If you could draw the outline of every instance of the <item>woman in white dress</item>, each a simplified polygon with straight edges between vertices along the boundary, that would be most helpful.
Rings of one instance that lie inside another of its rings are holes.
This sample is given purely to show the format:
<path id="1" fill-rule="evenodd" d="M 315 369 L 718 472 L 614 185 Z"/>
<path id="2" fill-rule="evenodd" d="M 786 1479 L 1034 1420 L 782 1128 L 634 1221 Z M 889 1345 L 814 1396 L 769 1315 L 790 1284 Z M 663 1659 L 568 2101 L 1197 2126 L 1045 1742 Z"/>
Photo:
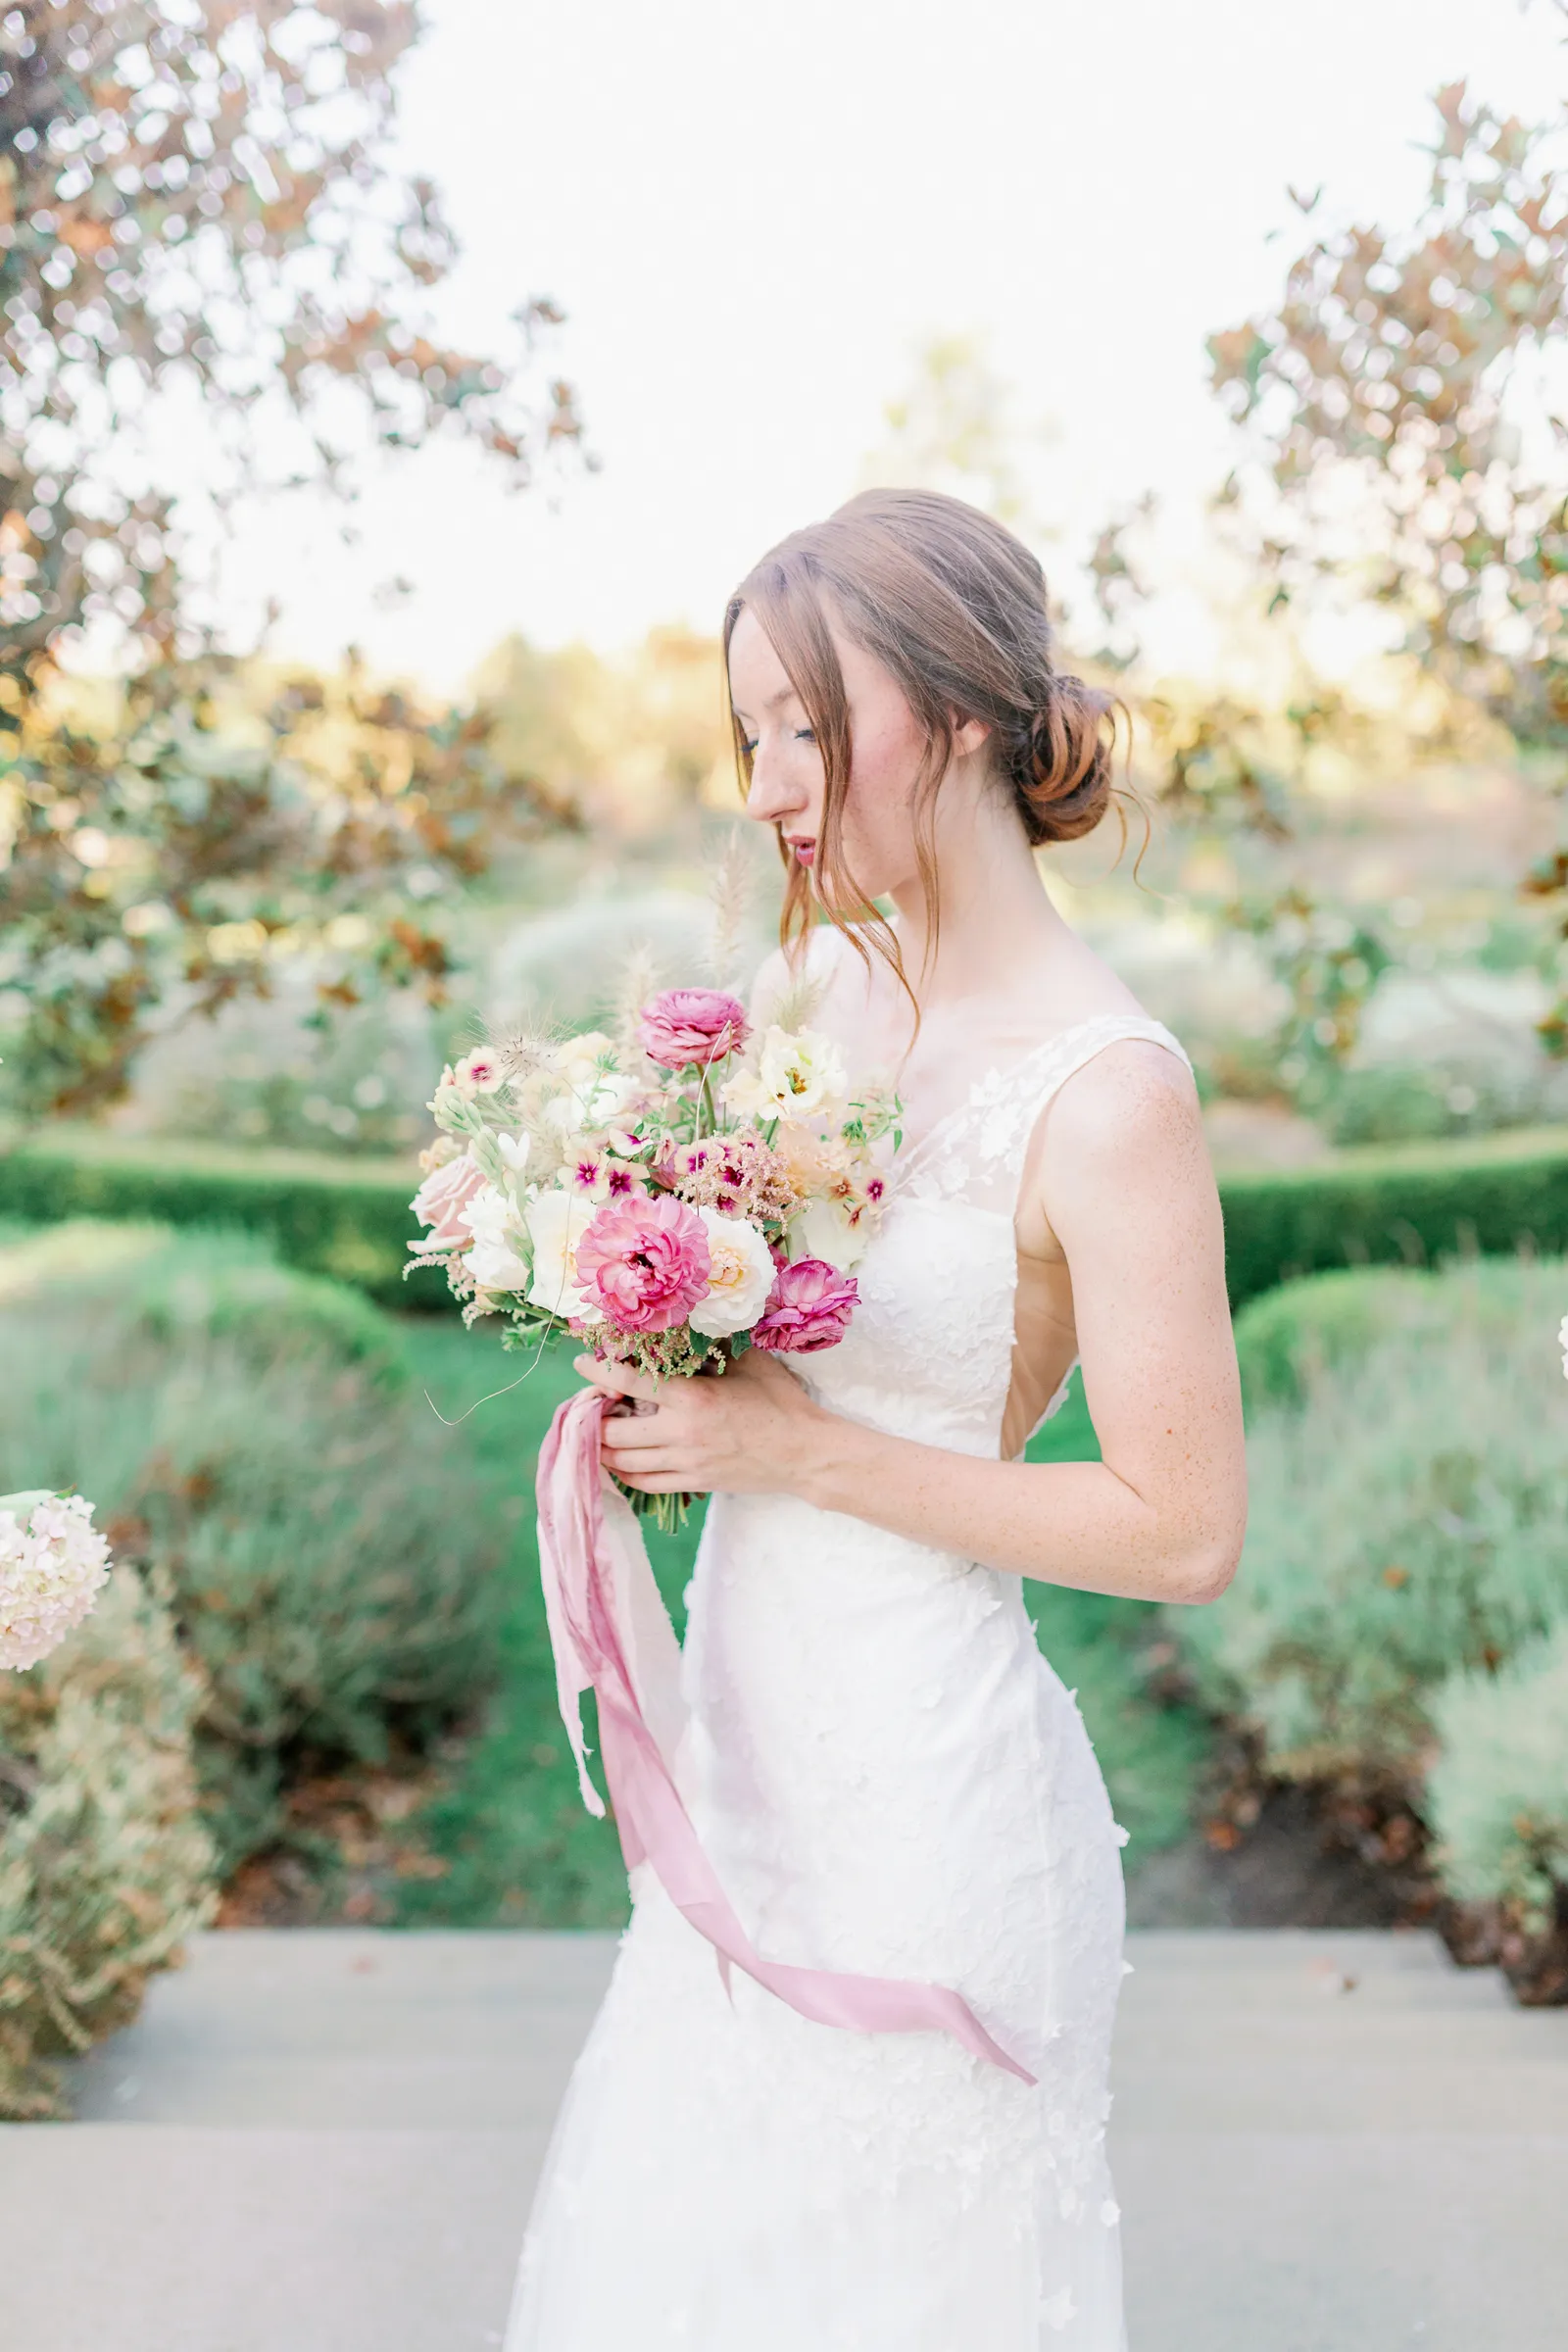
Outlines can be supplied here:
<path id="1" fill-rule="evenodd" d="M 789 867 L 784 951 L 759 981 L 759 1017 L 803 972 L 819 985 L 810 1023 L 834 1036 L 852 1076 L 893 1072 L 906 1108 L 882 1224 L 857 1271 L 861 1302 L 841 1346 L 784 1364 L 752 1352 L 723 1380 L 653 1384 L 582 1358 L 585 1375 L 637 1403 L 603 1427 L 605 1462 L 641 1490 L 711 1493 L 684 1644 L 684 1794 L 724 1891 L 764 1959 L 953 1986 L 1021 2071 L 1006 2072 L 941 2032 L 861 2033 L 810 2021 L 715 1955 L 643 1867 L 611 1988 L 569 2089 L 525 2240 L 506 2352 L 1121 2352 L 1118 2218 L 1104 2156 L 1109 2040 L 1123 1964 L 1120 1838 L 1077 1706 L 1037 1649 L 1020 1580 L 1193 1604 L 1222 1592 L 1239 1555 L 1245 1511 L 1242 1430 L 1217 1201 L 1186 1055 L 1052 906 L 1033 851 L 1091 829 L 1112 792 L 1108 701 L 1055 667 L 1039 564 L 1002 526 L 957 502 L 919 492 L 869 493 L 772 551 L 731 600 L 725 647 L 750 815 L 775 828 Z M 1030 1465 L 1020 1453 L 1080 1361 L 1101 1462 Z"/>

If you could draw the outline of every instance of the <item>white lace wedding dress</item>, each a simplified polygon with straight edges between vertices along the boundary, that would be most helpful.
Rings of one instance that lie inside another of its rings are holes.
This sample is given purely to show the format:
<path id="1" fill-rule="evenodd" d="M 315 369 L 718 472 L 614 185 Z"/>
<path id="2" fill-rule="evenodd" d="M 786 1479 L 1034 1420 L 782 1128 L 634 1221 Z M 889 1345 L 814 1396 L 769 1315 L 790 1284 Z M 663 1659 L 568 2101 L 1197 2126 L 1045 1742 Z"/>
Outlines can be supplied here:
<path id="1" fill-rule="evenodd" d="M 752 1940 L 767 1959 L 932 1982 L 959 1988 L 987 2029 L 1039 2079 L 1034 2088 L 938 2033 L 866 2034 L 809 2022 L 738 1971 L 727 1996 L 713 1953 L 643 1868 L 611 1988 L 572 2079 L 524 2242 L 505 2352 L 1121 2352 L 1118 2219 L 1104 2155 L 1109 2039 L 1123 1965 L 1120 1836 L 1075 1701 L 1039 1653 L 1018 1580 L 783 1495 L 718 1495 L 710 1503 L 690 1595 L 682 1683 L 690 1717 L 680 1778 L 703 1841 Z M 843 1345 L 795 1363 L 825 1406 L 887 1432 L 975 1455 L 997 1455 L 1009 1382 L 1016 1271 L 1013 1208 L 1030 1133 L 1056 1087 L 1110 1042 L 1138 1037 L 1183 1052 L 1158 1024 L 1115 1015 L 1080 1025 L 979 1080 L 965 1103 L 898 1161 L 883 1225 L 858 1270 L 861 1302 Z"/>

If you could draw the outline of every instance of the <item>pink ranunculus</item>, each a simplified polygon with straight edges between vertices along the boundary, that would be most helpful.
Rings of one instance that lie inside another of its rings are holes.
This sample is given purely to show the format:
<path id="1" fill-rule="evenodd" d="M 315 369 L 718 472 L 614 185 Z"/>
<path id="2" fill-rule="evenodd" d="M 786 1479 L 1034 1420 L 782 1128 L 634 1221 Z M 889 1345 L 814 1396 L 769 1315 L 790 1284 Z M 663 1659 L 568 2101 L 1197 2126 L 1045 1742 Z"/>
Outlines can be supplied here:
<path id="1" fill-rule="evenodd" d="M 858 1283 L 822 1259 L 808 1258 L 780 1266 L 762 1315 L 751 1334 L 754 1346 L 764 1350 L 779 1352 L 812 1352 L 837 1345 L 842 1340 L 858 1299 Z"/>
<path id="2" fill-rule="evenodd" d="M 417 1220 L 431 1229 L 419 1243 L 410 1245 L 426 1252 L 466 1250 L 473 1238 L 465 1213 L 469 1202 L 487 1180 L 469 1152 L 466 1152 L 431 1172 L 415 1196 L 411 1209 Z"/>
<path id="3" fill-rule="evenodd" d="M 692 1063 L 714 1064 L 738 1051 L 746 1042 L 749 1030 L 744 1004 L 726 992 L 704 989 L 672 989 L 655 996 L 641 1010 L 638 1039 L 649 1057 L 663 1068 L 678 1069 Z"/>
<path id="4" fill-rule="evenodd" d="M 681 1323 L 708 1293 L 710 1253 L 707 1230 L 696 1211 L 667 1193 L 654 1198 L 639 1195 L 611 1200 L 599 1209 L 578 1243 L 574 1259 L 579 1293 L 621 1332 L 659 1332 Z"/>

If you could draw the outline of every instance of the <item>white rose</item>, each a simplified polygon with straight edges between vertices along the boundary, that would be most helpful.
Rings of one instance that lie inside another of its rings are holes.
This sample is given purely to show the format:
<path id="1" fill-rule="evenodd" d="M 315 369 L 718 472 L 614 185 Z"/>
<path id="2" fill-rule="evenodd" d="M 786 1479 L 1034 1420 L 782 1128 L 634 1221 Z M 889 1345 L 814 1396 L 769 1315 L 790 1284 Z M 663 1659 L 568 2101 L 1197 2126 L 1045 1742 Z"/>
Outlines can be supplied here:
<path id="1" fill-rule="evenodd" d="M 592 1135 L 618 1124 L 641 1091 L 636 1081 L 618 1072 L 596 1070 L 591 1066 L 568 1080 L 568 1091 L 556 1097 L 544 1107 L 543 1122 L 551 1131 L 566 1139 Z"/>
<path id="2" fill-rule="evenodd" d="M 585 1317 L 592 1311 L 575 1285 L 575 1250 L 598 1208 L 595 1200 L 560 1189 L 541 1193 L 528 1206 L 527 1222 L 534 1249 L 533 1279 L 526 1296 L 530 1304 L 569 1319 Z"/>
<path id="3" fill-rule="evenodd" d="M 463 1211 L 473 1241 L 466 1255 L 466 1268 L 479 1289 L 493 1294 L 524 1291 L 529 1278 L 526 1262 L 516 1253 L 515 1244 L 522 1239 L 524 1230 L 515 1204 L 511 1196 L 493 1184 L 485 1184 L 473 1196 Z"/>
<path id="4" fill-rule="evenodd" d="M 741 1115 L 803 1119 L 844 1097 L 847 1080 L 836 1045 L 820 1033 L 807 1030 L 788 1032 L 774 1024 L 768 1027 L 762 1042 L 756 1074 L 741 1072 L 724 1087 L 724 1101 Z"/>
<path id="5" fill-rule="evenodd" d="M 750 1328 L 760 1317 L 773 1284 L 774 1266 L 768 1248 L 758 1230 L 745 1220 L 726 1217 L 711 1208 L 700 1207 L 697 1211 L 707 1231 L 710 1255 L 708 1295 L 690 1314 L 691 1329 L 711 1338 L 726 1337 Z"/>
<path id="6" fill-rule="evenodd" d="M 564 1040 L 555 1048 L 551 1060 L 553 1068 L 572 1086 L 584 1084 L 595 1076 L 603 1059 L 613 1057 L 613 1041 L 604 1032 L 587 1032 Z"/>
<path id="7" fill-rule="evenodd" d="M 818 1257 L 842 1272 L 850 1272 L 861 1259 L 871 1238 L 864 1219 L 853 1225 L 845 1209 L 834 1200 L 819 1198 L 809 1200 L 789 1224 L 788 1243 L 791 1258 Z"/>

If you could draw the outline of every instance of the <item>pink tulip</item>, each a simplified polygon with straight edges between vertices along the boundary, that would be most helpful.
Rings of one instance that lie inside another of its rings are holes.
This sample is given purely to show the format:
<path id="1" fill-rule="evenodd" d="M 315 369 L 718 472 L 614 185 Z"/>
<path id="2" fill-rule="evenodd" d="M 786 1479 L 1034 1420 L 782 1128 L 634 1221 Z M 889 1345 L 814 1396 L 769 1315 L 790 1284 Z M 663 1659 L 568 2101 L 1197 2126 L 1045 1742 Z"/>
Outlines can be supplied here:
<path id="1" fill-rule="evenodd" d="M 593 1217 L 575 1250 L 575 1276 L 580 1294 L 621 1332 L 659 1332 L 683 1322 L 708 1292 L 711 1256 L 706 1228 L 696 1211 L 667 1193 L 653 1199 L 639 1195 L 607 1202 Z"/>
<path id="2" fill-rule="evenodd" d="M 753 1344 L 762 1350 L 780 1352 L 813 1352 L 837 1345 L 843 1338 L 858 1298 L 857 1282 L 821 1259 L 808 1258 L 780 1266 L 763 1312 L 752 1334 Z"/>
<path id="3" fill-rule="evenodd" d="M 639 1024 L 639 1042 L 650 1058 L 664 1068 L 679 1069 L 693 1063 L 710 1065 L 725 1058 L 743 1047 L 750 1032 L 744 1005 L 729 993 L 705 989 L 672 989 L 654 997 L 642 1009 Z"/>

